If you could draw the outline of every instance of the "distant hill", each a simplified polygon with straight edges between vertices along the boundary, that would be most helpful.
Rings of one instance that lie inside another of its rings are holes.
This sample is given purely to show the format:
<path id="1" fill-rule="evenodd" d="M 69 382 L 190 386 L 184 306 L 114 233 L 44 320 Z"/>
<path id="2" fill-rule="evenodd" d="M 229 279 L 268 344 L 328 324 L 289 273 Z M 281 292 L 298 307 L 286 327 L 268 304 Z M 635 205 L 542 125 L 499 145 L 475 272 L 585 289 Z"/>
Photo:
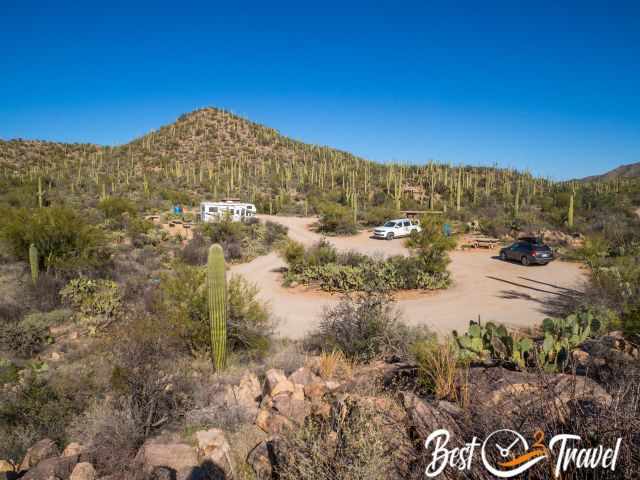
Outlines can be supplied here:
<path id="1" fill-rule="evenodd" d="M 585 181 L 609 181 L 622 178 L 640 178 L 640 162 L 630 164 L 622 165 L 603 174 L 586 177 L 581 180 Z"/>
<path id="2" fill-rule="evenodd" d="M 90 205 L 109 195 L 122 195 L 144 204 L 147 209 L 160 208 L 163 201 L 178 201 L 185 204 L 194 204 L 204 198 L 236 197 L 253 201 L 262 211 L 300 213 L 322 201 L 338 202 L 349 205 L 357 216 L 360 207 L 385 203 L 409 209 L 457 209 L 489 198 L 511 205 L 517 195 L 522 200 L 562 186 L 547 179 L 533 177 L 529 172 L 510 169 L 445 164 L 431 162 L 419 165 L 376 163 L 348 152 L 326 146 L 308 144 L 282 135 L 276 130 L 216 108 L 204 108 L 183 115 L 175 121 L 123 145 L 107 146 L 77 143 L 73 144 L 32 140 L 0 140 L 0 179 L 32 190 L 44 187 L 49 200 L 75 201 L 78 205 Z M 25 190 L 24 197 L 35 198 L 33 192 Z"/>

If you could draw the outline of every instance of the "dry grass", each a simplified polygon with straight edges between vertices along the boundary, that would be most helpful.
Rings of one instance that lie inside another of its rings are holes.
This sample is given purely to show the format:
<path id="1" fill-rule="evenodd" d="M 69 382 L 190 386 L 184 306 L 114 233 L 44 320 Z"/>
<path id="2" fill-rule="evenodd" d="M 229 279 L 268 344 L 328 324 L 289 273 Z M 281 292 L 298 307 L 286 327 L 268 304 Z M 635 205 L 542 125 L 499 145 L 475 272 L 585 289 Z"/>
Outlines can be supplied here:
<path id="1" fill-rule="evenodd" d="M 320 376 L 325 380 L 333 378 L 349 378 L 352 376 L 354 365 L 340 350 L 335 350 L 330 353 L 322 353 L 317 362 L 317 369 Z"/>
<path id="2" fill-rule="evenodd" d="M 415 344 L 413 348 L 413 353 L 418 364 L 419 379 L 421 386 L 430 393 L 434 394 L 436 398 L 449 400 L 457 402 L 463 407 L 468 401 L 468 389 L 463 386 L 459 391 L 457 387 L 460 369 L 457 356 L 457 352 L 452 343 L 448 341 L 442 344 L 432 341 L 422 341 Z M 468 375 L 468 368 L 462 368 L 462 374 L 466 369 Z"/>

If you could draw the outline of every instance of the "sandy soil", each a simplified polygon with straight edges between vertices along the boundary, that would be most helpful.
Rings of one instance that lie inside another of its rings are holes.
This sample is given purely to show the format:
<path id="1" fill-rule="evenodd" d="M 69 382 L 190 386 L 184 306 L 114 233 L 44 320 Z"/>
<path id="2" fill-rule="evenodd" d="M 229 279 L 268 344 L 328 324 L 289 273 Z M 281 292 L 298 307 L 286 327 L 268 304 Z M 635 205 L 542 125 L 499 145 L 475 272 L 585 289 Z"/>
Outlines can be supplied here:
<path id="1" fill-rule="evenodd" d="M 555 261 L 546 266 L 524 267 L 518 264 L 503 262 L 496 258 L 498 250 L 453 251 L 450 255 L 452 261 L 449 267 L 454 283 L 450 289 L 437 292 L 407 292 L 398 296 L 398 307 L 409 324 L 425 324 L 441 335 L 456 329 L 461 332 L 466 329 L 470 320 L 494 321 L 517 327 L 533 327 L 545 318 L 550 308 L 573 290 L 579 290 L 585 279 L 585 270 L 576 264 Z M 301 338 L 318 324 L 323 309 L 338 302 L 340 296 L 299 288 L 291 289 L 282 287 L 280 271 L 286 264 L 275 252 L 244 264 L 231 267 L 232 274 L 240 274 L 260 287 L 260 297 L 269 302 L 273 313 L 279 321 L 278 333 L 284 337 Z M 390 241 L 372 239 L 369 231 L 352 237 L 327 237 L 340 250 L 356 250 L 363 253 L 389 255 L 407 253 L 403 238 Z M 317 219 L 292 217 L 273 217 L 261 215 L 262 219 L 275 221 L 289 227 L 289 237 L 308 245 L 322 238 L 308 228 Z"/>

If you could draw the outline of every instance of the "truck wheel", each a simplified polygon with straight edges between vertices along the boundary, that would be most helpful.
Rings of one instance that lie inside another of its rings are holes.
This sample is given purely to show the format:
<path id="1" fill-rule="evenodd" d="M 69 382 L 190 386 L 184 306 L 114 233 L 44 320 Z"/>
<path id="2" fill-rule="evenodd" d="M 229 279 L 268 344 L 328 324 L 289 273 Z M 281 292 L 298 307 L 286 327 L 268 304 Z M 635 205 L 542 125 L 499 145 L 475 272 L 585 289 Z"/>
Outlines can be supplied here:
<path id="1" fill-rule="evenodd" d="M 392 233 L 388 233 L 386 237 L 386 240 L 393 240 L 394 238 L 394 233 L 390 232 Z"/>
<path id="2" fill-rule="evenodd" d="M 523 266 L 528 266 L 530 262 L 528 258 L 529 257 L 524 256 L 521 258 L 521 262 Z"/>

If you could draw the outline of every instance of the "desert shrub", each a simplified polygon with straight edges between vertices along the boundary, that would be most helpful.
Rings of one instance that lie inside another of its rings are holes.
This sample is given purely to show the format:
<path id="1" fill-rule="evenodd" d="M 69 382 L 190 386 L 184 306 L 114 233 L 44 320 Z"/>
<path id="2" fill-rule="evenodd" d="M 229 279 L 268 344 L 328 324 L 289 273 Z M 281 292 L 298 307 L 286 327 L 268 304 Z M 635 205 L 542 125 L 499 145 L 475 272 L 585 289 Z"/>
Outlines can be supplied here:
<path id="1" fill-rule="evenodd" d="M 30 304 L 40 311 L 49 311 L 57 308 L 61 305 L 60 291 L 63 287 L 65 283 L 65 279 L 48 272 L 41 272 L 35 284 L 29 283 L 29 288 L 31 291 L 31 299 Z"/>
<path id="2" fill-rule="evenodd" d="M 231 351 L 247 352 L 254 356 L 261 357 L 265 355 L 269 349 L 274 329 L 269 312 L 264 305 L 257 298 L 259 291 L 257 286 L 246 281 L 242 276 L 232 276 L 228 283 L 228 301 L 229 305 L 228 316 L 228 343 Z"/>
<path id="3" fill-rule="evenodd" d="M 305 249 L 304 245 L 293 240 L 288 240 L 281 250 L 281 254 L 289 266 L 289 270 L 293 273 L 301 273 L 304 267 L 304 263 Z"/>
<path id="4" fill-rule="evenodd" d="M 196 232 L 193 237 L 179 253 L 179 258 L 185 263 L 189 265 L 205 265 L 207 261 L 209 247 L 211 246 L 211 242 L 198 232 Z"/>
<path id="5" fill-rule="evenodd" d="M 168 320 L 172 326 L 173 332 L 190 352 L 205 352 L 210 350 L 210 332 L 205 284 L 206 272 L 204 268 L 190 266 L 179 263 L 174 266 L 171 273 L 163 275 L 160 286 L 160 311 Z M 273 330 L 272 320 L 267 309 L 257 298 L 258 290 L 256 286 L 249 283 L 241 277 L 232 277 L 228 282 L 228 322 L 227 329 L 229 349 L 243 355 L 262 356 L 268 348 Z"/>
<path id="6" fill-rule="evenodd" d="M 106 475 L 120 473 L 126 475 L 138 449 L 144 440 L 144 436 L 128 408 L 123 408 L 122 400 L 110 398 L 105 401 L 94 401 L 86 411 L 74 419 L 68 430 L 69 438 L 90 448 L 94 454 L 95 466 L 99 473 Z"/>
<path id="7" fill-rule="evenodd" d="M 443 232 L 443 226 L 441 220 L 437 219 L 432 216 L 424 216 L 421 221 L 422 232 L 413 232 L 407 241 L 407 246 L 414 251 L 416 255 L 420 258 L 423 264 L 423 268 L 432 273 L 436 273 L 445 272 L 447 266 L 450 261 L 447 252 L 455 248 L 456 243 L 454 237 L 446 237 Z"/>
<path id="8" fill-rule="evenodd" d="M 117 283 L 110 280 L 100 279 L 96 280 L 83 277 L 73 279 L 61 290 L 60 294 L 64 301 L 73 307 L 77 312 L 77 317 L 80 321 L 101 323 L 115 318 L 121 313 L 122 307 L 122 294 Z"/>
<path id="9" fill-rule="evenodd" d="M 320 217 L 318 230 L 323 233 L 341 235 L 352 235 L 357 233 L 357 226 L 355 223 L 352 210 L 337 203 L 325 202 L 320 207 Z"/>
<path id="10" fill-rule="evenodd" d="M 123 215 L 133 216 L 137 215 L 137 209 L 133 202 L 127 199 L 120 197 L 108 197 L 103 199 L 98 203 L 97 207 L 102 213 L 107 220 L 117 221 L 122 219 Z"/>
<path id="11" fill-rule="evenodd" d="M 276 222 L 268 221 L 265 224 L 265 231 L 266 229 L 264 240 L 267 246 L 272 246 L 281 241 L 287 237 L 288 228 Z"/>
<path id="12" fill-rule="evenodd" d="M 448 287 L 450 283 L 448 271 L 439 269 L 447 262 L 436 263 L 433 256 L 424 255 L 381 257 L 371 257 L 355 252 L 338 253 L 333 245 L 325 240 L 321 241 L 307 249 L 297 242 L 289 241 L 281 252 L 290 267 L 283 278 L 286 285 L 296 282 L 307 284 L 318 284 L 321 289 L 334 292 L 371 291 L 385 291 L 401 289 L 439 289 Z"/>
<path id="13" fill-rule="evenodd" d="M 45 315 L 37 314 L 27 315 L 27 316 L 19 322 L 8 322 L 0 323 L 0 349 L 7 351 L 11 351 L 18 355 L 26 358 L 30 358 L 41 351 L 46 344 L 51 342 L 50 327 L 48 319 Z"/>
<path id="14" fill-rule="evenodd" d="M 331 352 L 335 350 L 342 351 L 348 358 L 359 361 L 368 361 L 378 357 L 396 356 L 407 357 L 411 343 L 428 335 L 427 330 L 411 328 L 402 322 L 390 296 L 380 293 L 360 294 L 353 297 L 346 297 L 334 307 L 325 311 L 318 329 L 310 334 L 306 341 L 306 348 L 316 351 Z"/>
<path id="15" fill-rule="evenodd" d="M 188 397 L 185 393 L 188 386 L 184 384 L 185 374 L 176 368 L 176 352 L 169 347 L 171 339 L 167 337 L 166 324 L 148 316 L 134 316 L 116 331 L 108 346 L 113 352 L 113 367 L 110 381 L 116 405 L 124 409 L 137 430 L 135 438 L 146 438 L 163 423 L 181 415 L 187 405 Z"/>
<path id="16" fill-rule="evenodd" d="M 257 256 L 266 254 L 277 244 L 285 238 L 287 228 L 273 222 L 262 223 L 257 219 L 250 219 L 246 222 L 236 222 L 226 219 L 218 222 L 205 223 L 201 228 L 200 232 L 205 241 L 219 244 L 223 247 L 226 261 L 249 261 Z"/>
<path id="17" fill-rule="evenodd" d="M 28 370 L 21 372 L 21 381 L 12 388 L 0 389 L 0 432 L 3 440 L 0 444 L 0 453 L 3 457 L 19 461 L 26 451 L 36 440 L 46 437 L 58 442 L 64 444 L 66 426 L 71 418 L 78 412 L 78 407 L 64 392 L 52 387 L 45 376 Z"/>
<path id="18" fill-rule="evenodd" d="M 279 452 L 276 473 L 281 480 L 352 480 L 370 478 L 397 478 L 398 449 L 389 446 L 397 444 L 396 436 L 384 430 L 379 413 L 362 403 L 346 402 L 341 409 L 332 409 L 329 418 L 317 417 L 310 417 L 300 428 L 286 431 L 278 445 Z"/>
<path id="19" fill-rule="evenodd" d="M 104 233 L 98 228 L 89 224 L 75 211 L 66 207 L 50 207 L 40 209 L 30 210 L 24 209 L 10 210 L 5 213 L 5 218 L 0 229 L 0 236 L 7 244 L 14 255 L 19 258 L 28 261 L 28 253 L 31 243 L 37 247 L 42 264 L 47 269 L 71 269 L 94 268 L 103 264 L 108 257 Z"/>
<path id="20" fill-rule="evenodd" d="M 391 219 L 400 218 L 401 216 L 399 211 L 392 207 L 380 206 L 372 207 L 366 209 L 364 213 L 364 224 L 368 226 L 378 226 L 383 225 L 387 221 Z"/>

